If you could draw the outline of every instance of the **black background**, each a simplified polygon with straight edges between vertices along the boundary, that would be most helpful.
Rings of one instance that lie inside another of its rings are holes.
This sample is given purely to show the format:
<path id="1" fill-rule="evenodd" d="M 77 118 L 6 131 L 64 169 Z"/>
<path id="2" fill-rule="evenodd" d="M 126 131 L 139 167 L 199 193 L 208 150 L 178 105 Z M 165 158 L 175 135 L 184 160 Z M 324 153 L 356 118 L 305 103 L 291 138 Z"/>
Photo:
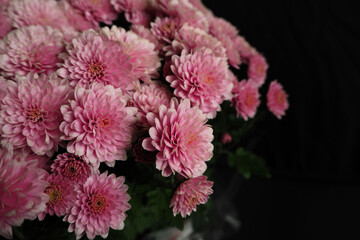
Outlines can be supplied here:
<path id="1" fill-rule="evenodd" d="M 224 221 L 222 226 L 223 232 L 212 236 L 216 239 L 360 239 L 360 165 L 359 161 L 360 73 L 360 4 L 343 2 L 295 1 L 209 1 L 203 0 L 204 4 L 216 15 L 224 18 L 236 26 L 244 37 L 267 58 L 270 67 L 268 72 L 267 85 L 271 80 L 278 79 L 289 95 L 290 107 L 285 117 L 280 121 L 270 114 L 254 133 L 254 142 L 250 144 L 251 149 L 265 159 L 272 173 L 272 179 L 251 178 L 247 181 L 236 175 L 216 184 L 214 189 L 230 195 L 232 203 L 224 202 L 229 208 L 228 212 L 241 222 L 241 226 L 237 231 Z M 226 184 L 227 190 L 221 190 Z M 267 90 L 266 84 L 263 91 Z"/>

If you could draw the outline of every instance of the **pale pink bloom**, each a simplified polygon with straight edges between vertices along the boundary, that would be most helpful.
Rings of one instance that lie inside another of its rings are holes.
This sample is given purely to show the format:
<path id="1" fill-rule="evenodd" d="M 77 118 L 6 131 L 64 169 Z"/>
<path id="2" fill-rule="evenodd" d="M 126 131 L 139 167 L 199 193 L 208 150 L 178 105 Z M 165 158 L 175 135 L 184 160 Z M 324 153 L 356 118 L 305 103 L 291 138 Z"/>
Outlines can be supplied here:
<path id="1" fill-rule="evenodd" d="M 61 175 L 50 174 L 46 179 L 49 183 L 44 192 L 49 196 L 49 200 L 46 204 L 46 210 L 42 212 L 38 215 L 38 220 L 43 221 L 47 213 L 51 216 L 55 214 L 55 215 L 59 217 L 70 213 L 70 209 L 71 209 L 75 202 L 76 198 L 75 186 L 70 183 L 64 179 Z"/>
<path id="2" fill-rule="evenodd" d="M 260 54 L 255 54 L 249 58 L 248 69 L 248 78 L 250 79 L 259 87 L 264 84 L 266 77 L 267 73 L 268 65 L 264 56 Z"/>
<path id="3" fill-rule="evenodd" d="M 179 18 L 172 18 L 164 17 L 166 18 L 157 17 L 154 22 L 151 23 L 151 30 L 158 40 L 171 44 L 171 43 L 174 39 L 175 34 L 180 27 L 182 26 Z"/>
<path id="4" fill-rule="evenodd" d="M 166 86 L 162 84 L 158 81 L 153 81 L 150 85 L 142 84 L 138 90 L 134 92 L 133 97 L 132 95 L 134 106 L 138 108 L 139 118 L 139 123 L 144 126 L 147 126 L 148 124 L 146 117 L 146 114 L 151 112 L 158 116 L 159 108 L 162 104 L 169 108 L 171 97 L 172 99 L 172 94 Z"/>
<path id="5" fill-rule="evenodd" d="M 260 102 L 259 97 L 260 99 L 260 93 L 259 95 L 258 87 L 251 80 L 245 81 L 247 80 L 242 80 L 235 85 L 232 91 L 234 95 L 232 99 L 232 104 L 236 106 L 235 107 L 237 112 L 237 117 L 241 116 L 244 120 L 248 120 L 249 116 L 251 118 L 255 116 L 258 105 L 259 106 Z"/>
<path id="6" fill-rule="evenodd" d="M 149 5 L 149 1 L 147 0 L 110 0 L 116 11 L 121 12 L 131 12 L 142 11 Z"/>
<path id="7" fill-rule="evenodd" d="M 101 37 L 98 33 L 93 30 L 88 30 L 81 33 L 81 35 L 75 38 L 69 43 L 66 46 L 66 53 L 59 56 L 65 61 L 62 67 L 58 70 L 58 74 L 62 77 L 67 79 L 72 87 L 78 86 L 83 87 L 88 87 L 93 83 L 104 83 L 105 85 L 109 84 L 115 87 L 124 89 L 131 88 L 134 81 L 133 77 L 131 75 L 133 67 L 131 61 L 132 58 L 128 55 L 124 53 L 120 44 L 114 41 L 110 41 Z"/>
<path id="8" fill-rule="evenodd" d="M 222 135 L 221 140 L 221 141 L 224 145 L 230 143 L 232 140 L 232 138 L 230 134 L 228 133 L 226 133 Z"/>
<path id="9" fill-rule="evenodd" d="M 71 153 L 64 153 L 56 156 L 56 158 L 51 166 L 51 170 L 54 174 L 59 175 L 65 180 L 70 182 L 73 184 L 83 184 L 92 172 L 98 172 L 91 166 L 81 157 Z"/>
<path id="10" fill-rule="evenodd" d="M 171 68 L 173 75 L 166 76 L 166 79 L 174 89 L 174 94 L 178 97 L 185 99 L 187 97 L 190 101 L 192 106 L 198 106 L 206 114 L 208 118 L 213 118 L 216 116 L 216 112 L 220 110 L 220 105 L 223 101 L 231 98 L 231 92 L 233 85 L 229 73 L 227 62 L 222 58 L 215 56 L 211 50 L 206 48 L 203 48 L 188 54 L 185 50 L 181 53 L 181 56 L 174 55 L 172 58 L 172 63 Z"/>
<path id="11" fill-rule="evenodd" d="M 44 179 L 46 171 L 37 167 L 37 161 L 25 161 L 24 156 L 15 152 L 14 154 L 8 154 L 5 148 L 1 148 L 0 151 L 0 218 L 0 235 L 6 238 L 12 239 L 12 230 L 11 226 L 20 226 L 25 219 L 34 220 L 38 214 L 46 209 L 46 203 L 49 198 L 44 192 L 45 189 L 48 184 Z"/>
<path id="12" fill-rule="evenodd" d="M 136 120 L 135 116 L 138 109 L 131 107 L 126 107 L 127 99 L 120 88 L 115 89 L 114 86 L 95 83 L 88 89 L 80 87 L 75 87 L 75 99 L 69 101 L 69 104 L 61 106 L 61 111 L 65 120 L 60 125 L 60 129 L 63 133 L 62 139 L 69 140 L 67 147 L 67 151 L 79 156 L 83 156 L 85 161 L 94 165 L 95 167 L 99 166 L 100 162 L 104 162 L 110 166 L 114 166 L 116 160 L 126 160 L 126 150 L 131 146 L 132 130 L 132 126 Z"/>
<path id="13" fill-rule="evenodd" d="M 154 44 L 156 52 L 162 49 L 163 48 L 163 44 L 159 42 L 157 38 L 152 32 L 149 28 L 147 28 L 142 25 L 140 25 L 132 24 L 131 29 L 134 32 L 142 38 L 144 38 L 148 40 L 152 43 Z"/>
<path id="14" fill-rule="evenodd" d="M 180 213 L 184 219 L 188 214 L 189 217 L 191 213 L 196 210 L 197 205 L 204 204 L 208 201 L 209 197 L 213 192 L 212 188 L 213 182 L 207 180 L 207 177 L 202 175 L 194 178 L 189 179 L 186 181 L 180 184 L 173 196 L 169 207 L 173 207 L 173 215 L 175 216 Z"/>
<path id="15" fill-rule="evenodd" d="M 244 37 L 237 35 L 233 40 L 235 47 L 235 48 L 240 54 L 240 55 L 242 62 L 247 63 L 249 62 L 249 58 L 254 55 L 258 54 L 255 48 L 250 45 L 245 39 Z"/>
<path id="16" fill-rule="evenodd" d="M 134 78 L 138 78 L 146 82 L 150 83 L 151 77 L 155 78 L 158 77 L 158 69 L 161 65 L 160 60 L 158 56 L 158 51 L 155 50 L 155 45 L 148 40 L 139 36 L 132 31 L 127 31 L 121 27 L 112 26 L 111 29 L 107 27 L 101 29 L 100 34 L 104 35 L 111 40 L 115 41 L 121 44 L 123 52 L 131 57 L 130 62 L 133 66 L 132 73 L 131 73 Z"/>
<path id="17" fill-rule="evenodd" d="M 72 5 L 81 11 L 84 15 L 87 20 L 92 22 L 97 25 L 99 21 L 100 22 L 103 22 L 107 24 L 111 25 L 113 20 L 117 19 L 118 15 L 113 6 L 110 2 L 110 0 L 69 0 L 70 4 Z"/>
<path id="18" fill-rule="evenodd" d="M 270 111 L 279 119 L 280 119 L 285 115 L 285 111 L 289 108 L 288 96 L 284 90 L 283 89 L 282 85 L 275 80 L 270 83 L 269 89 L 267 95 L 267 106 Z"/>
<path id="19" fill-rule="evenodd" d="M 218 39 L 212 36 L 201 29 L 192 27 L 185 23 L 175 34 L 175 39 L 174 39 L 170 48 L 165 49 L 167 53 L 166 54 L 167 56 L 176 54 L 180 55 L 181 51 L 184 49 L 190 52 L 203 47 L 211 49 L 216 56 L 223 58 L 227 60 L 226 50 Z"/>
<path id="20" fill-rule="evenodd" d="M 98 234 L 104 238 L 108 237 L 109 228 L 117 230 L 122 230 L 124 227 L 124 222 L 127 216 L 125 212 L 129 210 L 131 207 L 129 203 L 130 197 L 127 193 L 128 187 L 125 183 L 124 185 L 125 179 L 123 176 L 117 177 L 113 174 L 108 175 L 106 171 L 100 175 L 95 174 L 91 175 L 83 185 L 77 188 L 77 199 L 69 214 L 63 219 L 71 224 L 70 225 L 67 231 L 71 232 L 75 231 L 76 237 L 79 240 L 85 233 L 88 239 L 94 239 Z"/>
<path id="21" fill-rule="evenodd" d="M 237 51 L 233 41 L 229 36 L 225 35 L 220 35 L 218 38 L 221 42 L 224 47 L 225 47 L 228 60 L 230 65 L 234 67 L 235 68 L 239 69 L 239 66 L 241 63 L 240 53 Z"/>
<path id="22" fill-rule="evenodd" d="M 2 74 L 6 76 L 13 77 L 17 74 L 23 76 L 29 73 L 46 73 L 48 74 L 54 72 L 57 68 L 57 64 L 62 61 L 58 58 L 58 54 L 63 51 L 64 47 L 63 38 L 63 34 L 57 29 L 36 25 L 38 26 L 32 26 L 24 27 L 12 31 L 2 40 L 0 40 L 0 69 Z"/>
<path id="23" fill-rule="evenodd" d="M 24 77 L 19 77 L 15 78 L 16 82 L 8 82 L 8 94 L 5 98 L 1 100 L 2 106 L 0 114 L 1 143 L 3 147 L 12 148 L 20 148 L 28 146 L 38 155 L 42 155 L 46 154 L 50 157 L 58 148 L 58 144 L 60 140 L 60 134 L 59 125 L 62 120 L 62 115 L 60 111 L 60 106 L 66 103 L 70 92 L 70 88 L 65 80 L 60 79 L 54 74 L 48 76 L 42 75 L 39 77 L 30 74 Z"/>
<path id="24" fill-rule="evenodd" d="M 8 14 L 14 28 L 20 28 L 26 26 L 34 25 L 49 26 L 54 28 L 63 29 L 74 30 L 67 20 L 62 10 L 59 6 L 58 2 L 54 0 L 12 0 L 9 4 L 8 10 Z"/>
<path id="25" fill-rule="evenodd" d="M 6 10 L 7 8 L 1 5 L 0 8 L 0 39 L 4 38 L 7 34 L 7 33 L 11 31 L 12 27 L 11 22 L 9 18 Z"/>
<path id="26" fill-rule="evenodd" d="M 211 142 L 213 139 L 213 131 L 211 127 L 206 124 L 207 119 L 205 114 L 197 107 L 191 107 L 188 99 L 183 100 L 179 103 L 174 97 L 171 101 L 170 107 L 160 106 L 158 118 L 154 113 L 147 113 L 147 119 L 152 127 L 149 130 L 150 137 L 146 138 L 143 142 L 144 149 L 150 151 L 158 151 L 156 158 L 156 168 L 162 171 L 162 176 L 169 176 L 176 172 L 187 178 L 197 177 L 203 174 L 207 167 L 205 161 L 211 160 L 213 148 Z"/>
<path id="27" fill-rule="evenodd" d="M 76 30 L 81 31 L 87 30 L 92 28 L 94 29 L 98 27 L 98 23 L 97 22 L 95 23 L 86 19 L 82 12 L 78 9 L 72 6 L 69 2 L 69 0 L 63 0 L 59 2 L 59 5 L 68 21 L 69 25 L 73 26 Z"/>

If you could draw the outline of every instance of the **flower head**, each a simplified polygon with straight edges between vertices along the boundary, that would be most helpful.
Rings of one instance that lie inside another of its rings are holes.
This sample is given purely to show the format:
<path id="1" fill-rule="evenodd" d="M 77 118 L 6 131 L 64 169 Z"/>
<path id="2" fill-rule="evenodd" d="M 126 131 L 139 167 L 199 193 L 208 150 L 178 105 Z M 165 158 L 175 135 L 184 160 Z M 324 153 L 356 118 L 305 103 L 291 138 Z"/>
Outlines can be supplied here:
<path id="1" fill-rule="evenodd" d="M 180 184 L 172 198 L 170 205 L 170 207 L 173 207 L 173 215 L 176 216 L 179 212 L 183 218 L 192 213 L 192 211 L 196 211 L 197 205 L 201 204 L 205 204 L 208 200 L 209 196 L 213 193 L 212 187 L 214 182 L 208 181 L 206 176 L 197 176 L 199 177 L 192 178 Z"/>
<path id="2" fill-rule="evenodd" d="M 49 73 L 54 72 L 57 68 L 57 64 L 61 62 L 57 55 L 64 49 L 63 38 L 63 34 L 58 30 L 53 28 L 36 25 L 34 26 L 23 27 L 12 31 L 2 40 L 0 40 L 0 69 L 5 76 L 14 77 L 15 74 L 24 76 L 29 73 Z"/>
<path id="3" fill-rule="evenodd" d="M 167 43 L 171 43 L 174 39 L 175 34 L 177 31 L 181 26 L 180 19 L 178 18 L 169 18 L 167 17 L 163 18 L 157 17 L 154 22 L 151 23 L 151 29 L 152 33 L 156 36 L 157 39 Z"/>
<path id="4" fill-rule="evenodd" d="M 289 108 L 289 103 L 287 99 L 288 97 L 286 93 L 283 89 L 282 85 L 275 80 L 270 83 L 269 89 L 267 95 L 267 105 L 269 110 L 279 119 L 280 119 L 285 115 L 285 111 Z"/>
<path id="5" fill-rule="evenodd" d="M 25 219 L 34 220 L 38 214 L 46 209 L 46 203 L 49 199 L 47 194 L 43 193 L 48 183 L 44 179 L 46 171 L 37 167 L 38 161 L 25 161 L 23 154 L 18 154 L 15 151 L 13 154 L 9 154 L 6 149 L 2 148 L 0 150 L 0 231 L 0 235 L 7 238 L 12 238 L 12 231 L 11 226 L 20 226 Z"/>
<path id="6" fill-rule="evenodd" d="M 80 87 L 75 88 L 75 99 L 69 101 L 69 104 L 61 106 L 61 111 L 65 120 L 60 125 L 60 129 L 63 133 L 62 139 L 69 140 L 67 147 L 68 152 L 83 157 L 85 161 L 92 164 L 96 167 L 103 161 L 110 166 L 114 166 L 116 160 L 126 160 L 126 151 L 131 145 L 132 131 L 132 127 L 136 120 L 135 115 L 138 109 L 131 107 L 126 107 L 127 100 L 120 88 L 115 89 L 114 86 L 95 83 L 88 89 Z"/>
<path id="7" fill-rule="evenodd" d="M 125 179 L 123 176 L 117 177 L 113 174 L 108 175 L 106 172 L 100 175 L 95 174 L 91 175 L 83 185 L 77 188 L 77 199 L 69 214 L 63 219 L 70 223 L 69 232 L 75 231 L 77 239 L 80 239 L 85 233 L 89 239 L 94 239 L 96 235 L 100 235 L 104 238 L 106 238 L 110 228 L 117 230 L 122 230 L 124 227 L 124 221 L 127 216 L 125 212 L 131 208 L 128 202 L 130 200 L 130 196 L 126 192 L 128 188 L 124 183 Z"/>
<path id="8" fill-rule="evenodd" d="M 28 146 L 38 155 L 42 155 L 46 154 L 51 156 L 54 151 L 57 151 L 60 138 L 60 134 L 59 125 L 62 120 L 62 115 L 59 108 L 66 102 L 70 92 L 70 88 L 65 80 L 60 79 L 54 74 L 47 76 L 45 75 L 37 76 L 30 74 L 23 77 L 17 77 L 15 82 L 8 81 L 7 96 L 1 100 L 2 106 L 0 113 L 0 126 L 2 138 L 1 142 L 4 147 L 20 148 Z"/>
<path id="9" fill-rule="evenodd" d="M 70 0 L 63 0 L 59 2 L 59 5 L 63 12 L 69 24 L 69 25 L 73 26 L 76 30 L 81 31 L 87 30 L 91 28 L 95 28 L 98 27 L 98 23 L 93 23 L 95 22 L 87 20 L 80 10 L 76 8 L 69 3 Z"/>
<path id="10" fill-rule="evenodd" d="M 48 213 L 50 216 L 55 215 L 59 217 L 69 213 L 70 209 L 74 205 L 76 198 L 76 194 L 74 186 L 65 180 L 63 179 L 61 175 L 50 174 L 46 179 L 49 183 L 44 192 L 49 196 L 49 200 L 46 205 L 46 210 L 42 212 L 38 215 L 39 220 L 43 220 Z"/>
<path id="11" fill-rule="evenodd" d="M 176 55 L 172 57 L 172 63 L 171 68 L 173 75 L 166 76 L 166 80 L 171 83 L 171 87 L 175 89 L 174 94 L 181 98 L 189 98 L 192 105 L 196 105 L 206 114 L 208 118 L 213 118 L 216 116 L 216 112 L 220 110 L 220 104 L 226 99 L 230 99 L 231 95 L 232 83 L 229 73 L 228 65 L 225 60 L 214 55 L 210 49 L 203 48 L 188 54 L 185 50 L 181 53 L 181 57 Z"/>
<path id="12" fill-rule="evenodd" d="M 90 175 L 91 173 L 96 171 L 96 170 L 92 168 L 89 164 L 84 161 L 83 158 L 71 153 L 64 153 L 56 156 L 56 158 L 51 166 L 51 171 L 55 174 L 60 176 L 65 180 L 70 182 L 73 184 L 83 184 Z"/>
<path id="13" fill-rule="evenodd" d="M 207 119 L 204 113 L 197 107 L 190 107 L 190 102 L 188 99 L 182 100 L 180 103 L 173 97 L 169 108 L 164 105 L 160 106 L 158 118 L 154 113 L 147 113 L 147 118 L 152 127 L 149 130 L 150 137 L 145 139 L 143 142 L 144 149 L 150 151 L 158 151 L 156 158 L 156 168 L 162 171 L 162 176 L 169 176 L 176 172 L 187 178 L 199 176 L 203 174 L 207 167 L 205 161 L 209 161 L 212 156 L 213 146 L 211 143 L 213 136 L 211 127 L 205 124 Z"/>
<path id="14" fill-rule="evenodd" d="M 248 75 L 249 79 L 251 79 L 259 88 L 265 81 L 267 73 L 268 65 L 265 58 L 260 54 L 255 54 L 249 58 Z"/>
<path id="15" fill-rule="evenodd" d="M 248 120 L 249 116 L 250 118 L 254 117 L 258 106 L 259 106 L 260 102 L 259 98 L 260 96 L 258 89 L 258 88 L 251 80 L 245 81 L 247 80 L 242 80 L 235 85 L 232 91 L 234 95 L 232 99 L 232 104 L 234 104 L 237 112 L 237 116 L 241 116 L 244 120 Z"/>

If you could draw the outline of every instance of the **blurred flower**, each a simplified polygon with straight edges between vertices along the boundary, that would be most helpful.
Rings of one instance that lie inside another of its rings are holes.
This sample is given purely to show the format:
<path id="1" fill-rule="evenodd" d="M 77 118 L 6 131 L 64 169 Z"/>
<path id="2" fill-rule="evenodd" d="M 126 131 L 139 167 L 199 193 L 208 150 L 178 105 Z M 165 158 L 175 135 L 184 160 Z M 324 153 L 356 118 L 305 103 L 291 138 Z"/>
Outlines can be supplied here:
<path id="1" fill-rule="evenodd" d="M 124 221 L 127 216 L 125 212 L 131 208 L 129 204 L 130 197 L 127 193 L 128 187 L 124 183 L 125 179 L 123 176 L 117 177 L 113 174 L 108 175 L 106 172 L 100 175 L 94 174 L 88 178 L 84 185 L 77 188 L 77 199 L 69 214 L 63 220 L 70 222 L 69 232 L 75 231 L 76 237 L 79 240 L 85 233 L 89 239 L 94 239 L 96 235 L 100 235 L 104 238 L 108 237 L 109 228 L 112 228 L 116 230 L 122 230 L 124 227 Z"/>
<path id="2" fill-rule="evenodd" d="M 64 49 L 63 38 L 63 34 L 57 29 L 36 25 L 38 26 L 29 26 L 11 31 L 3 40 L 0 40 L 0 67 L 1 73 L 5 76 L 14 77 L 15 74 L 24 76 L 28 73 L 50 73 L 56 71 L 57 64 L 61 62 L 57 55 Z"/>
<path id="3" fill-rule="evenodd" d="M 267 95 L 267 105 L 269 110 L 279 119 L 280 119 L 285 115 L 285 111 L 289 108 L 289 103 L 287 99 L 289 97 L 283 89 L 282 85 L 275 80 L 270 83 L 269 89 Z"/>
<path id="4" fill-rule="evenodd" d="M 260 54 L 255 54 L 249 58 L 248 74 L 248 78 L 255 83 L 256 86 L 260 87 L 265 81 L 267 73 L 268 65 L 265 58 Z"/>
<path id="5" fill-rule="evenodd" d="M 205 161 L 211 160 L 213 148 L 211 142 L 213 139 L 213 132 L 210 126 L 205 124 L 207 119 L 204 113 L 197 107 L 190 107 L 190 102 L 188 99 L 182 100 L 180 103 L 173 97 L 169 108 L 164 105 L 160 106 L 158 118 L 154 113 L 147 113 L 148 121 L 152 127 L 149 130 L 150 137 L 146 138 L 143 142 L 144 149 L 150 151 L 158 151 L 156 158 L 156 168 L 162 171 L 162 176 L 169 176 L 176 172 L 187 178 L 196 177 L 202 175 L 205 171 L 207 167 Z"/>
<path id="6" fill-rule="evenodd" d="M 232 104 L 236 106 L 235 107 L 237 112 L 237 116 L 241 115 L 241 116 L 244 120 L 248 120 L 249 116 L 250 118 L 254 117 L 258 106 L 259 106 L 260 102 L 259 98 L 260 96 L 258 89 L 258 88 L 251 80 L 245 81 L 247 80 L 242 80 L 235 85 L 232 91 L 234 95 L 232 99 Z"/>
<path id="7" fill-rule="evenodd" d="M 79 156 L 83 156 L 85 161 L 92 164 L 93 166 L 98 167 L 100 162 L 104 162 L 108 165 L 113 167 L 115 164 L 115 160 L 127 160 L 126 151 L 131 145 L 132 133 L 132 127 L 136 120 L 135 115 L 138 109 L 131 107 L 126 107 L 127 100 L 120 88 L 115 89 L 114 86 L 95 83 L 88 89 L 77 87 L 75 89 L 75 100 L 70 100 L 68 104 L 61 107 L 64 120 L 60 125 L 60 129 L 63 133 L 62 139 L 71 141 L 67 145 L 67 151 Z"/>
<path id="8" fill-rule="evenodd" d="M 153 34 L 154 35 L 155 35 L 157 39 L 162 41 L 168 43 L 168 44 L 172 42 L 174 38 L 174 36 L 177 31 L 181 26 L 180 21 L 178 18 L 169 18 L 167 17 L 163 18 L 157 17 L 154 22 L 151 23 L 151 30 Z"/>
<path id="9" fill-rule="evenodd" d="M 46 171 L 37 167 L 38 161 L 26 161 L 23 154 L 18 154 L 15 152 L 12 154 L 7 152 L 3 147 L 0 151 L 0 222 L 0 235 L 6 238 L 12 238 L 12 230 L 11 226 L 20 226 L 26 218 L 32 220 L 36 218 L 38 214 L 46 209 L 46 203 L 49 199 L 47 194 L 43 193 L 48 183 L 44 179 Z"/>
<path id="10" fill-rule="evenodd" d="M 206 176 L 197 176 L 199 177 L 192 178 L 180 184 L 172 198 L 170 205 L 170 207 L 173 207 L 173 215 L 176 216 L 179 212 L 183 218 L 192 213 L 192 211 L 196 211 L 197 205 L 201 204 L 205 204 L 208 200 L 209 196 L 213 193 L 212 187 L 214 182 L 208 181 Z"/>
<path id="11" fill-rule="evenodd" d="M 69 25 L 73 26 L 76 30 L 81 31 L 87 30 L 91 28 L 96 28 L 98 27 L 98 23 L 93 23 L 95 22 L 87 20 L 80 10 L 76 8 L 69 3 L 70 0 L 63 0 L 59 2 L 59 5 L 68 21 Z"/>
<path id="12" fill-rule="evenodd" d="M 40 77 L 29 74 L 29 75 L 15 78 L 16 82 L 9 81 L 7 90 L 8 94 L 5 98 L 1 100 L 2 106 L 0 113 L 1 142 L 4 147 L 17 149 L 28 146 L 38 155 L 42 155 L 46 154 L 50 157 L 58 148 L 58 144 L 60 140 L 60 134 L 59 125 L 62 120 L 62 115 L 60 111 L 60 106 L 67 102 L 70 90 L 66 80 L 59 79 L 55 74 L 47 76 L 42 74 Z"/>
<path id="13" fill-rule="evenodd" d="M 228 133 L 226 133 L 222 135 L 221 140 L 221 141 L 224 145 L 230 143 L 232 140 L 232 138 L 230 134 Z"/>

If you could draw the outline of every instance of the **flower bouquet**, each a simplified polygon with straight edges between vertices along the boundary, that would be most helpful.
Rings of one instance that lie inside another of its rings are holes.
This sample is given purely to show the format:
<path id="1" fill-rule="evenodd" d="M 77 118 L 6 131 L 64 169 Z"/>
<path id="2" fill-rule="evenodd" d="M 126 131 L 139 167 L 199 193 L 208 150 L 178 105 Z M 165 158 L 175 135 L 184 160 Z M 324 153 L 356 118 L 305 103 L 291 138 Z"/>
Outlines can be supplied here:
<path id="1" fill-rule="evenodd" d="M 0 0 L 0 142 L 0 236 L 10 239 L 73 239 L 101 237 L 131 239 L 167 226 L 182 228 L 185 219 L 198 209 L 198 220 L 205 219 L 209 197 L 213 193 L 212 170 L 217 155 L 223 156 L 246 177 L 252 175 L 269 176 L 264 161 L 242 148 L 239 141 L 255 121 L 254 117 L 260 105 L 260 87 L 264 85 L 268 66 L 264 56 L 248 43 L 229 22 L 216 16 L 198 0 Z M 280 120 L 288 106 L 287 95 L 278 81 L 272 81 L 268 87 L 266 102 L 268 109 Z"/>

